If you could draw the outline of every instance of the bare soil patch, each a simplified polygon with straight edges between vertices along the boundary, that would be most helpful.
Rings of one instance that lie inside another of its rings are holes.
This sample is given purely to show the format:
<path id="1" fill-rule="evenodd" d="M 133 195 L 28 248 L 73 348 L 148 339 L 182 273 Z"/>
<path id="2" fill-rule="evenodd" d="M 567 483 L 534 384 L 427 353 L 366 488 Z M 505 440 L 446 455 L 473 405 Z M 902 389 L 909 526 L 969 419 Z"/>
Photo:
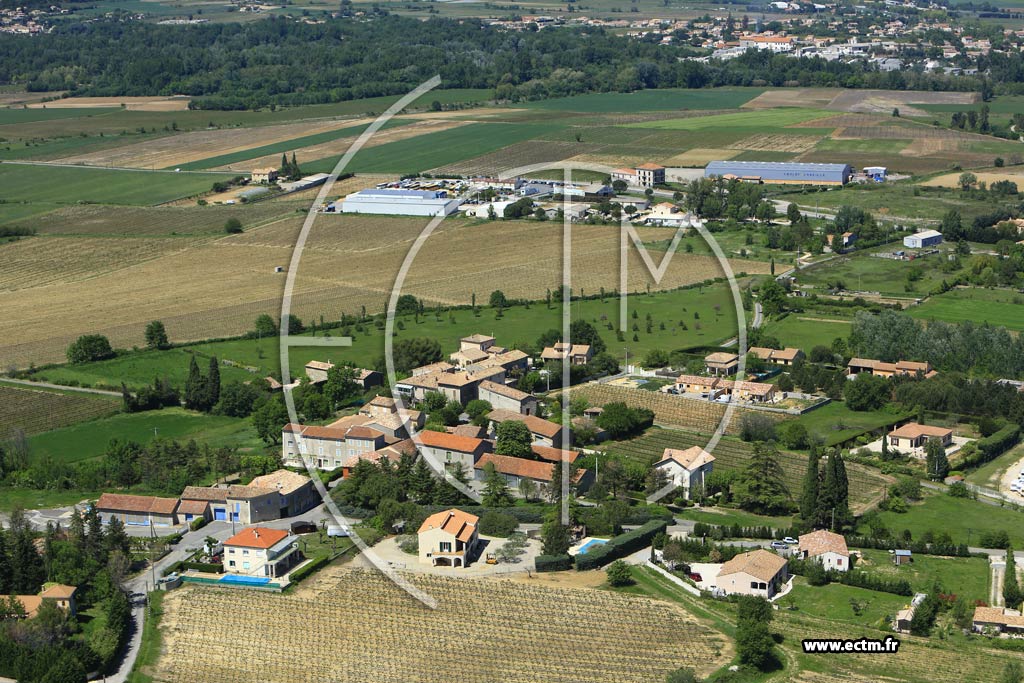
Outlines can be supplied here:
<path id="1" fill-rule="evenodd" d="M 789 89 L 769 90 L 742 105 L 742 109 L 771 109 L 781 107 L 791 107 L 795 106 L 823 108 L 832 101 L 837 94 L 841 93 L 842 89 L 830 88 L 787 88 Z"/>
<path id="2" fill-rule="evenodd" d="M 162 112 L 169 111 L 184 111 L 188 109 L 191 98 L 186 96 L 171 96 L 167 97 L 73 97 L 29 104 L 28 108 L 100 108 L 119 107 L 123 105 L 126 110 Z"/>

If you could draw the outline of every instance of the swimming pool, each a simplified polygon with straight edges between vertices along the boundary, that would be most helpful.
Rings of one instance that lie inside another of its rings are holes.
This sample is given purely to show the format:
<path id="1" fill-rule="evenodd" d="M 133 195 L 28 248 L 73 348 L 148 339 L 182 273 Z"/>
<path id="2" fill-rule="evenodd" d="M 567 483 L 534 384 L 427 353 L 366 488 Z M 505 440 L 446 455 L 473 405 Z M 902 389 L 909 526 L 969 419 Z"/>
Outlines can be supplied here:
<path id="1" fill-rule="evenodd" d="M 602 539 L 591 539 L 588 541 L 577 550 L 577 554 L 582 554 L 586 553 L 589 549 L 596 546 L 605 544 L 607 542 Z"/>
<path id="2" fill-rule="evenodd" d="M 223 583 L 257 585 L 264 585 L 270 583 L 271 578 L 267 577 L 260 577 L 237 575 L 233 575 L 229 574 L 222 577 L 218 582 Z"/>

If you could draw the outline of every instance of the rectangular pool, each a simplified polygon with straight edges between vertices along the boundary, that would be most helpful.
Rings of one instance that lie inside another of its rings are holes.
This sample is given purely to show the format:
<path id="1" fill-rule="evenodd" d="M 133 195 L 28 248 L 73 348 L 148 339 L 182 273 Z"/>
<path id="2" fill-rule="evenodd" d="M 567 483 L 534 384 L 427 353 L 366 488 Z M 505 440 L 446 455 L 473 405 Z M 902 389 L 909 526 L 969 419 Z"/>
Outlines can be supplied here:
<path id="1" fill-rule="evenodd" d="M 234 575 L 228 574 L 219 579 L 219 583 L 221 583 L 255 585 L 264 585 L 270 583 L 271 579 L 270 577 L 259 577 L 239 575 Z"/>
<path id="2" fill-rule="evenodd" d="M 590 549 L 596 546 L 603 545 L 607 542 L 602 539 L 591 539 L 578 549 L 577 554 L 584 554 Z"/>

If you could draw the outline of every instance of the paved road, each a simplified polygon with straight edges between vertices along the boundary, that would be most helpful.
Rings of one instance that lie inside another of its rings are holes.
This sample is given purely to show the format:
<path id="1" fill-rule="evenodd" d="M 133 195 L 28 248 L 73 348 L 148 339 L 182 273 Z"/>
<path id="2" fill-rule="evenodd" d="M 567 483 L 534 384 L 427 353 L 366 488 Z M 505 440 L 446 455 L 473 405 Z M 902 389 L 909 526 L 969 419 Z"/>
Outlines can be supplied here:
<path id="1" fill-rule="evenodd" d="M 753 319 L 751 323 L 751 327 L 755 329 L 760 327 L 763 322 L 763 310 L 762 305 L 758 302 L 754 302 L 754 315 Z"/>
<path id="2" fill-rule="evenodd" d="M 35 388 L 54 389 L 76 392 L 118 397 L 122 396 L 120 392 L 81 387 L 74 387 L 35 381 L 20 379 L 3 378 L 2 383 L 11 383 Z"/>

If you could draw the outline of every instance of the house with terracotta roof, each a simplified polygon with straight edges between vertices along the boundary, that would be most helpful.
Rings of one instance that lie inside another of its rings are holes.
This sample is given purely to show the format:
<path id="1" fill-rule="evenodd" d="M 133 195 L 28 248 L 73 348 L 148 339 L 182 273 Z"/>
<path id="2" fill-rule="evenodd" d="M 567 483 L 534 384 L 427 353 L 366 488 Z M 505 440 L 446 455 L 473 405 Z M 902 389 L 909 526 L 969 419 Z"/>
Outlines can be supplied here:
<path id="1" fill-rule="evenodd" d="M 290 471 L 286 469 L 280 469 L 268 474 L 255 477 L 248 485 L 252 487 L 276 491 L 279 497 L 279 510 L 278 514 L 280 518 L 296 516 L 310 510 L 321 502 L 311 478 L 305 475 Z"/>
<path id="2" fill-rule="evenodd" d="M 663 474 L 669 482 L 673 483 L 678 488 L 683 488 L 685 499 L 690 499 L 691 492 L 703 487 L 705 479 L 712 471 L 715 458 L 698 445 L 685 449 L 666 448 L 661 459 L 653 465 L 654 469 Z"/>
<path id="3" fill-rule="evenodd" d="M 767 599 L 772 597 L 788 578 L 788 565 L 786 560 L 780 556 L 762 549 L 758 549 L 753 551 L 739 554 L 723 564 L 716 579 L 716 587 L 727 594 L 754 595 Z"/>
<path id="4" fill-rule="evenodd" d="M 176 514 L 179 503 L 178 498 L 169 498 L 123 494 L 103 493 L 95 505 L 102 523 L 108 523 L 115 518 L 127 526 L 175 526 L 179 523 Z"/>
<path id="5" fill-rule="evenodd" d="M 287 531 L 256 526 L 244 529 L 224 542 L 223 563 L 224 572 L 255 577 L 279 578 L 285 575 L 304 558 L 298 547 L 298 538 Z"/>
<path id="6" fill-rule="evenodd" d="M 972 621 L 972 629 L 976 632 L 982 633 L 1007 634 L 1019 635 L 1024 634 L 1024 618 L 1020 611 L 1003 607 L 976 606 Z"/>
<path id="7" fill-rule="evenodd" d="M 749 353 L 766 362 L 778 365 L 787 366 L 791 366 L 798 360 L 805 358 L 805 354 L 801 349 L 789 347 L 782 349 L 773 349 L 765 347 L 755 347 L 748 348 Z"/>
<path id="8" fill-rule="evenodd" d="M 474 465 L 479 457 L 491 450 L 491 443 L 482 439 L 435 431 L 423 430 L 416 435 L 421 455 L 432 465 L 436 468 L 442 467 L 450 469 L 460 466 L 465 474 L 471 475 Z"/>
<path id="9" fill-rule="evenodd" d="M 916 423 L 907 423 L 891 431 L 886 437 L 889 441 L 889 445 L 898 450 L 905 450 L 913 452 L 922 450 L 930 439 L 938 439 L 943 446 L 947 448 L 952 445 L 953 431 L 947 428 L 929 425 L 923 425 Z"/>
<path id="10" fill-rule="evenodd" d="M 480 518 L 454 508 L 433 514 L 425 519 L 418 531 L 419 558 L 420 563 L 435 566 L 466 567 L 472 558 L 479 540 L 478 524 Z"/>
<path id="11" fill-rule="evenodd" d="M 593 356 L 593 352 L 590 345 L 580 344 L 572 344 L 564 342 L 558 342 L 551 347 L 546 347 L 542 350 L 541 359 L 545 361 L 555 361 L 568 362 L 574 365 L 583 365 L 589 363 Z"/>
<path id="12" fill-rule="evenodd" d="M 893 363 L 873 359 L 855 358 L 849 360 L 847 373 L 848 377 L 853 377 L 863 372 L 886 378 L 890 378 L 895 376 L 920 375 L 926 378 L 934 377 L 937 373 L 928 362 L 920 362 L 900 360 Z"/>
<path id="13" fill-rule="evenodd" d="M 662 389 L 666 391 L 671 387 L 676 393 L 687 393 L 698 394 L 702 396 L 713 400 L 719 396 L 724 391 L 720 386 L 721 380 L 717 377 L 709 377 L 696 375 L 682 374 L 676 380 L 675 385 L 668 385 Z"/>
<path id="14" fill-rule="evenodd" d="M 44 602 L 50 602 L 71 616 L 75 616 L 77 610 L 76 597 L 77 587 L 53 583 L 44 584 L 43 590 L 35 595 L 11 595 L 20 604 L 25 613 L 25 617 L 30 619 L 35 617 Z"/>
<path id="15" fill-rule="evenodd" d="M 612 180 L 622 180 L 633 186 L 652 187 L 656 185 L 665 183 L 665 167 L 655 163 L 648 162 L 633 168 L 621 168 L 613 170 L 611 174 Z"/>
<path id="16" fill-rule="evenodd" d="M 798 537 L 798 553 L 801 559 L 807 560 L 812 559 L 820 563 L 826 570 L 844 572 L 850 569 L 850 555 L 845 538 L 841 535 L 825 530 L 817 530 Z"/>
<path id="17" fill-rule="evenodd" d="M 488 379 L 479 384 L 478 398 L 490 403 L 493 408 L 513 411 L 526 415 L 536 415 L 538 408 L 538 399 L 531 394 L 519 390 L 502 383 L 493 382 Z"/>
<path id="18" fill-rule="evenodd" d="M 396 465 L 404 455 L 409 455 L 415 458 L 417 453 L 416 446 L 413 440 L 409 438 L 387 446 L 372 452 L 351 456 L 342 464 L 342 478 L 350 476 L 352 471 L 360 461 L 366 461 L 376 464 L 386 461 Z"/>
<path id="19" fill-rule="evenodd" d="M 486 478 L 485 468 L 489 464 L 493 465 L 496 471 L 501 474 L 514 496 L 518 494 L 518 488 L 524 480 L 530 481 L 536 485 L 547 485 L 551 483 L 555 467 L 554 460 L 536 460 L 496 454 L 491 452 L 482 454 L 474 466 L 474 480 L 482 484 Z M 584 469 L 577 469 L 572 481 L 580 491 L 585 491 L 593 481 L 589 471 Z M 578 453 L 571 451 L 567 452 L 578 457 Z M 574 461 L 576 457 L 572 457 L 569 461 Z"/>
<path id="20" fill-rule="evenodd" d="M 704 358 L 706 372 L 710 375 L 717 376 L 725 376 L 733 374 L 738 370 L 739 358 L 737 354 L 726 352 L 713 352 Z"/>
<path id="21" fill-rule="evenodd" d="M 535 457 L 550 462 L 556 462 L 558 461 L 571 463 L 575 463 L 581 454 L 580 451 L 568 450 L 533 444 L 530 449 Z"/>
<path id="22" fill-rule="evenodd" d="M 497 409 L 490 412 L 486 416 L 491 423 L 491 434 L 496 436 L 496 425 L 509 420 L 522 421 L 532 434 L 534 444 L 556 448 L 560 448 L 562 443 L 562 426 L 534 415 L 526 415 L 508 410 Z"/>
<path id="23" fill-rule="evenodd" d="M 512 349 L 493 354 L 478 362 L 468 365 L 464 369 L 470 372 L 477 372 L 481 370 L 498 367 L 505 370 L 506 375 L 520 375 L 529 369 L 529 355 L 519 349 Z M 495 347 L 490 347 L 493 352 Z"/>

